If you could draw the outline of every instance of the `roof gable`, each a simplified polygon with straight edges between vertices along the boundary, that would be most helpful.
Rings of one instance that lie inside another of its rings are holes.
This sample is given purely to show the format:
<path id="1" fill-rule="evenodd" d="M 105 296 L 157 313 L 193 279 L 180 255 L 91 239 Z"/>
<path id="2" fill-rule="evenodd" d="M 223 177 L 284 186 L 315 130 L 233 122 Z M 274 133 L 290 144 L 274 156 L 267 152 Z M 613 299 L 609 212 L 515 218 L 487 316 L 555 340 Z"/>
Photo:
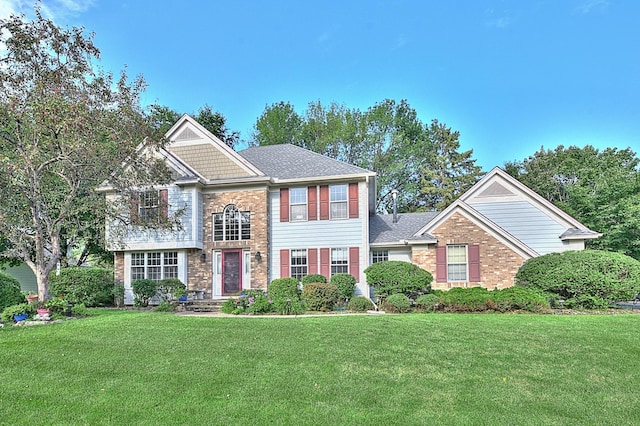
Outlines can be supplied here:
<path id="1" fill-rule="evenodd" d="M 262 172 L 252 164 L 241 156 L 192 118 L 185 113 L 165 135 L 169 142 L 165 149 L 177 159 L 195 171 L 198 175 L 206 180 L 230 179 L 263 176 Z"/>

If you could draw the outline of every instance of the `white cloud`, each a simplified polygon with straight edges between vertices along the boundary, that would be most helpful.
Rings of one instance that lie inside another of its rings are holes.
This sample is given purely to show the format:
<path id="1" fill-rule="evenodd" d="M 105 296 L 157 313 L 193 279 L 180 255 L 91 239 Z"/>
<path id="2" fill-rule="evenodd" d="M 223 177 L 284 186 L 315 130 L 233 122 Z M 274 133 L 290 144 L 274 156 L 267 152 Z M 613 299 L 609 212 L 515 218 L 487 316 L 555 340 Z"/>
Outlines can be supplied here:
<path id="1" fill-rule="evenodd" d="M 52 20 L 61 19 L 66 17 L 80 14 L 86 11 L 95 4 L 96 0 L 44 0 L 39 4 L 44 15 Z M 30 17 L 33 16 L 35 0 L 0 0 L 0 18 L 6 18 L 13 14 L 22 13 Z"/>
<path id="2" fill-rule="evenodd" d="M 499 14 L 492 9 L 485 10 L 485 25 L 489 27 L 500 28 L 505 28 L 511 25 L 513 21 L 511 14 L 507 10 Z"/>
<path id="3" fill-rule="evenodd" d="M 607 9 L 610 4 L 610 0 L 585 0 L 578 5 L 574 10 L 575 13 L 582 14 L 588 14 L 594 11 L 601 11 Z"/>

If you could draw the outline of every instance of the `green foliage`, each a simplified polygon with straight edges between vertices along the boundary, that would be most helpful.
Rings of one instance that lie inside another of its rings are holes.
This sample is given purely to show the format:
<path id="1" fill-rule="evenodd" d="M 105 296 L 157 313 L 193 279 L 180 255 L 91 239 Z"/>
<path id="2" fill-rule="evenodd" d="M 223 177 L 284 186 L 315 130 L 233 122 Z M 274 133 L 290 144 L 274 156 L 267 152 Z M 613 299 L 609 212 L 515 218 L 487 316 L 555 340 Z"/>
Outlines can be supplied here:
<path id="1" fill-rule="evenodd" d="M 441 309 L 443 297 L 439 294 L 430 293 L 419 296 L 415 301 L 416 309 L 420 312 L 433 312 Z"/>
<path id="2" fill-rule="evenodd" d="M 298 298 L 289 299 L 273 299 L 273 308 L 275 313 L 282 315 L 298 315 L 302 314 L 306 311 L 306 307 L 303 301 Z"/>
<path id="3" fill-rule="evenodd" d="M 63 298 L 74 305 L 82 303 L 90 307 L 104 306 L 113 304 L 113 292 L 114 282 L 113 271 L 109 269 L 97 268 L 71 267 L 62 269 L 59 275 L 52 274 L 49 278 L 50 286 L 50 293 L 55 296 L 63 296 Z"/>
<path id="4" fill-rule="evenodd" d="M 549 254 L 527 260 L 521 267 L 515 277 L 516 284 L 543 293 L 552 293 L 565 300 L 565 307 L 592 309 L 604 308 L 618 301 L 630 300 L 634 295 L 640 291 L 640 262 L 628 256 L 619 253 L 585 250 Z"/>
<path id="5" fill-rule="evenodd" d="M 392 294 L 400 293 L 412 298 L 416 298 L 420 295 L 429 292 L 431 283 L 433 279 L 432 275 L 427 271 L 409 262 L 397 261 L 386 261 L 372 264 L 364 270 L 367 278 L 367 283 L 374 287 L 374 293 L 377 297 L 384 298 Z"/>
<path id="6" fill-rule="evenodd" d="M 5 307 L 18 304 L 25 303 L 26 301 L 25 296 L 21 293 L 20 286 L 19 282 L 14 278 L 0 271 L 0 311 L 2 311 Z"/>
<path id="7" fill-rule="evenodd" d="M 271 281 L 268 288 L 268 292 L 269 296 L 273 301 L 290 299 L 293 300 L 299 300 L 300 296 L 299 297 L 298 281 L 294 278 L 279 278 Z"/>
<path id="8" fill-rule="evenodd" d="M 474 287 L 470 288 L 453 288 L 443 293 L 443 300 L 444 310 L 448 312 L 480 312 L 489 310 L 492 305 L 489 301 L 491 300 L 491 294 L 486 288 L 478 287 Z"/>
<path id="9" fill-rule="evenodd" d="M 79 303 L 81 304 L 76 304 L 72 306 L 71 313 L 73 316 L 78 317 L 86 317 L 90 315 L 89 311 L 84 303 Z"/>
<path id="10" fill-rule="evenodd" d="M 550 307 L 549 301 L 536 290 L 515 286 L 499 290 L 495 290 L 489 294 L 494 304 L 496 309 L 501 312 L 517 311 L 540 312 L 546 312 Z M 491 308 L 491 303 L 488 304 Z"/>
<path id="11" fill-rule="evenodd" d="M 26 313 L 30 315 L 34 312 L 32 308 L 29 304 L 23 303 L 12 305 L 4 308 L 0 317 L 5 324 L 9 324 L 13 323 L 13 316 L 22 314 Z"/>
<path id="12" fill-rule="evenodd" d="M 138 185 L 162 181 L 168 175 L 166 166 L 153 157 L 146 158 L 136 149 L 150 132 L 140 104 L 140 96 L 146 86 L 142 77 L 129 81 L 126 72 L 112 74 L 95 65 L 100 53 L 90 33 L 79 27 L 61 28 L 37 10 L 34 19 L 13 15 L 0 21 L 0 107 L 2 142 L 0 146 L 0 235 L 9 242 L 3 248 L 11 247 L 11 253 L 22 255 L 22 260 L 33 262 L 35 275 L 46 277 L 39 282 L 39 293 L 46 299 L 49 294 L 48 276 L 59 260 L 64 260 L 67 247 L 85 245 L 94 247 L 105 246 L 93 240 L 102 238 L 102 233 L 94 231 L 103 229 L 108 211 L 104 195 L 94 190 L 108 177 L 117 190 L 131 188 L 134 174 Z M 128 169 L 123 168 L 124 158 L 128 158 L 137 165 Z M 147 147 L 159 146 L 155 139 L 147 139 Z M 157 173 L 161 168 L 165 173 Z"/>
<path id="13" fill-rule="evenodd" d="M 327 280 L 325 276 L 320 274 L 310 274 L 302 277 L 301 283 L 304 287 L 305 284 L 314 283 L 327 283 Z"/>
<path id="14" fill-rule="evenodd" d="M 221 312 L 229 314 L 234 314 L 261 315 L 273 312 L 275 308 L 272 300 L 267 297 L 262 290 L 256 289 L 250 289 L 248 290 L 244 290 L 242 295 L 238 298 L 231 298 L 226 300 L 221 307 Z"/>
<path id="15" fill-rule="evenodd" d="M 50 299 L 46 301 L 45 306 L 52 314 L 61 314 L 66 311 L 68 303 L 67 301 L 60 297 L 56 297 Z"/>
<path id="16" fill-rule="evenodd" d="M 356 286 L 356 279 L 350 274 L 335 274 L 331 276 L 330 283 L 334 285 L 338 288 L 339 296 L 342 300 L 346 300 L 352 297 Z"/>
<path id="17" fill-rule="evenodd" d="M 427 210 L 447 204 L 476 181 L 481 171 L 472 158 L 472 151 L 459 152 L 459 133 L 434 120 L 428 125 L 420 120 L 416 111 L 404 100 L 398 101 L 386 99 L 363 111 L 333 102 L 327 105 L 318 101 L 309 103 L 305 112 L 299 115 L 290 103 L 280 102 L 267 106 L 256 122 L 250 146 L 290 143 L 333 158 L 377 172 L 376 197 L 379 203 L 376 207 L 377 211 L 391 210 L 389 193 L 396 188 L 400 195 L 397 200 L 399 211 Z"/>
<path id="18" fill-rule="evenodd" d="M 114 302 L 117 307 L 121 307 L 124 303 L 125 289 L 123 284 L 115 284 L 113 288 L 112 287 L 112 292 L 114 300 Z"/>
<path id="19" fill-rule="evenodd" d="M 166 300 L 161 300 L 159 304 L 153 309 L 158 312 L 172 312 L 175 310 L 175 306 L 170 302 Z"/>
<path id="20" fill-rule="evenodd" d="M 168 301 L 177 299 L 185 293 L 186 287 L 184 283 L 180 280 L 176 278 L 166 278 L 159 281 L 157 285 L 157 293 L 163 301 Z"/>
<path id="21" fill-rule="evenodd" d="M 374 309 L 374 305 L 372 301 L 368 298 L 364 296 L 355 296 L 349 300 L 348 305 L 348 310 L 356 312 L 365 312 Z"/>
<path id="22" fill-rule="evenodd" d="M 411 311 L 411 300 L 405 295 L 401 293 L 394 293 L 385 298 L 382 302 L 381 305 L 382 310 L 394 313 L 405 313 Z"/>
<path id="23" fill-rule="evenodd" d="M 153 280 L 147 279 L 139 279 L 132 282 L 132 290 L 134 294 L 134 305 L 144 307 L 148 306 L 149 302 L 152 297 L 156 295 L 157 291 L 157 282 Z"/>
<path id="24" fill-rule="evenodd" d="M 304 286 L 302 292 L 302 299 L 308 309 L 314 311 L 331 311 L 339 299 L 339 289 L 334 285 L 326 283 L 310 283 L 305 285 Z"/>

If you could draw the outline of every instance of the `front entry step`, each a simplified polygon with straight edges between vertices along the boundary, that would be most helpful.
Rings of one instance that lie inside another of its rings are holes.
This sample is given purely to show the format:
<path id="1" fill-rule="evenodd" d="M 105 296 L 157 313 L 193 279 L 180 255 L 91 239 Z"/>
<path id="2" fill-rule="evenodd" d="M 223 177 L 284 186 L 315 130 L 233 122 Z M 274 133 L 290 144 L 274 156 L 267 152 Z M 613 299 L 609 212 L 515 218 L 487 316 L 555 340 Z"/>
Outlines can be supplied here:
<path id="1" fill-rule="evenodd" d="M 180 302 L 186 312 L 211 312 L 213 313 L 220 312 L 221 307 L 225 300 L 221 299 L 205 299 L 201 300 L 192 300 L 184 302 Z"/>

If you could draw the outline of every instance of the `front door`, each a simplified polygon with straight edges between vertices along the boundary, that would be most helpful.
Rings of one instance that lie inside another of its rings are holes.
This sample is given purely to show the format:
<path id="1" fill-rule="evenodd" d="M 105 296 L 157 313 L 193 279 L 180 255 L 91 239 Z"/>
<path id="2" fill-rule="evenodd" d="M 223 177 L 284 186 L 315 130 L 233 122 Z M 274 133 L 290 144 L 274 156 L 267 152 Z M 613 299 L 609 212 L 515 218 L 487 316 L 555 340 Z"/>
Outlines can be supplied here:
<path id="1" fill-rule="evenodd" d="M 229 295 L 235 295 L 239 293 L 242 287 L 242 250 L 222 250 L 222 294 L 226 296 Z"/>

